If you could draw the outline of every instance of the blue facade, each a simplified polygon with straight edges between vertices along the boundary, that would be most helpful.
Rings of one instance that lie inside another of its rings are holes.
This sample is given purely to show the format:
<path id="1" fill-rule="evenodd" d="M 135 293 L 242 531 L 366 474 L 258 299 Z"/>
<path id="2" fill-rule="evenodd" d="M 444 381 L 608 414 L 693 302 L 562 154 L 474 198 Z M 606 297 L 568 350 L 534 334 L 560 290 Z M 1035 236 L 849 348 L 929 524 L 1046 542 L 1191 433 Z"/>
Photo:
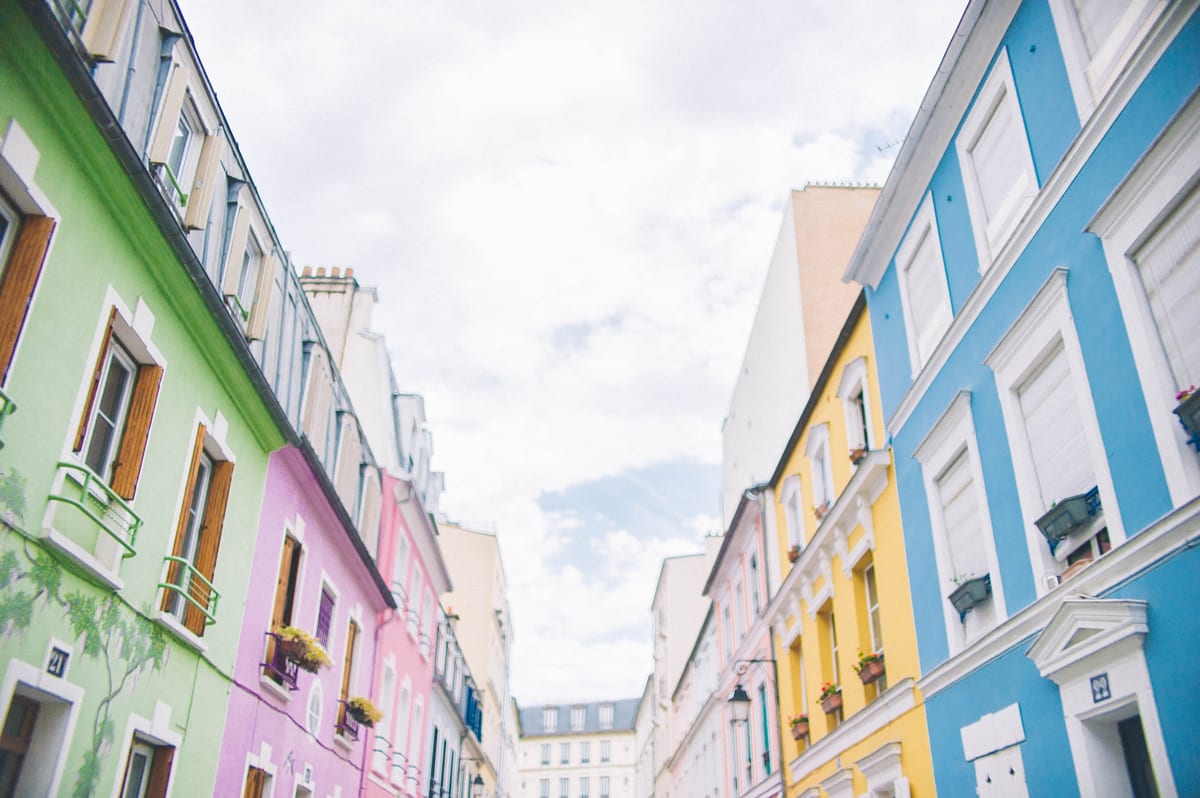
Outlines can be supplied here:
<path id="1" fill-rule="evenodd" d="M 1197 527 L 1196 451 L 1179 452 L 1184 433 L 1158 400 L 1188 383 L 1169 388 L 1148 382 L 1147 351 L 1161 355 L 1159 316 L 1151 330 L 1130 311 L 1131 302 L 1151 303 L 1119 281 L 1143 267 L 1114 257 L 1116 234 L 1095 233 L 1128 197 L 1154 196 L 1164 180 L 1144 179 L 1141 195 L 1131 188 L 1172 141 L 1188 141 L 1200 82 L 1200 17 L 1193 2 L 1162 6 L 1132 2 L 1110 82 L 1094 91 L 1094 109 L 1079 111 L 1064 17 L 1071 3 L 1033 0 L 1021 4 L 970 4 L 943 66 L 950 78 L 932 88 L 907 142 L 847 274 L 867 287 L 884 411 L 893 445 L 938 792 L 954 795 L 1141 795 L 1121 775 L 1147 761 L 1159 794 L 1200 795 L 1194 722 L 1200 701 L 1178 676 L 1188 642 L 1200 631 L 1194 612 L 1200 557 L 1187 543 Z M 1018 395 L 1052 359 L 1079 364 L 1067 374 L 1084 416 L 1094 417 L 1092 459 L 1105 500 L 1104 529 L 1073 554 L 1080 564 L 1055 567 L 1031 520 L 1055 505 L 1032 496 L 1037 484 L 1037 441 L 1024 442 L 1036 410 Z M 982 268 L 962 149 L 975 105 L 995 101 L 985 85 L 1007 60 L 1036 181 L 1022 211 Z M 980 545 L 992 547 L 993 622 L 982 624 L 948 611 L 946 577 L 955 568 L 952 522 L 966 512 L 948 496 L 949 462 L 971 462 Z M 953 320 L 921 364 L 912 360 L 905 290 L 905 239 L 919 234 L 919 205 L 930 197 Z M 1182 218 L 1200 162 L 1184 148 L 1167 169 L 1183 187 L 1160 202 L 1136 240 L 1150 240 L 1171 213 Z M 1065 318 L 1059 354 L 1037 354 L 1042 318 Z M 1079 680 L 1119 673 L 1110 699 L 1097 687 L 1086 707 L 1079 703 Z M 1011 784 L 988 782 L 989 766 L 1015 762 Z M 1146 742 L 1117 741 L 1139 716 Z M 971 432 L 961 440 L 945 432 L 958 417 Z M 1200 302 L 1190 301 L 1184 311 L 1200 317 Z M 921 152 L 946 141 L 940 156 Z M 1088 637 L 1113 641 L 1088 648 Z M 1056 291 L 1065 311 L 1054 316 Z M 984 47 L 992 59 L 970 59 Z M 1091 602 L 1064 602 L 1080 593 Z"/>

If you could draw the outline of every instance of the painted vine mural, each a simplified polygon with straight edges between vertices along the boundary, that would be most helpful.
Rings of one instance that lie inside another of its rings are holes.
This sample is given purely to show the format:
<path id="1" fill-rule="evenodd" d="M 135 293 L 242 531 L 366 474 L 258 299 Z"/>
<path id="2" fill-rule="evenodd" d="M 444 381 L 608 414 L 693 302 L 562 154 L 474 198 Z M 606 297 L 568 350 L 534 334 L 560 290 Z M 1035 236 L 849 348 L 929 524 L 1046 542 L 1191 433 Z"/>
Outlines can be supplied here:
<path id="1" fill-rule="evenodd" d="M 0 555 L 0 633 L 6 638 L 25 635 L 39 612 L 61 613 L 71 629 L 78 653 L 97 664 L 106 680 L 91 726 L 91 744 L 76 775 L 72 796 L 86 798 L 95 793 L 105 755 L 109 752 L 116 731 L 111 709 L 118 698 L 135 689 L 138 676 L 145 672 L 162 670 L 167 660 L 167 646 L 163 630 L 149 619 L 149 607 L 138 613 L 110 594 L 87 587 L 72 589 L 63 584 L 65 569 L 62 563 L 30 538 L 25 531 L 25 479 L 14 469 L 0 476 L 0 527 L 9 530 Z"/>

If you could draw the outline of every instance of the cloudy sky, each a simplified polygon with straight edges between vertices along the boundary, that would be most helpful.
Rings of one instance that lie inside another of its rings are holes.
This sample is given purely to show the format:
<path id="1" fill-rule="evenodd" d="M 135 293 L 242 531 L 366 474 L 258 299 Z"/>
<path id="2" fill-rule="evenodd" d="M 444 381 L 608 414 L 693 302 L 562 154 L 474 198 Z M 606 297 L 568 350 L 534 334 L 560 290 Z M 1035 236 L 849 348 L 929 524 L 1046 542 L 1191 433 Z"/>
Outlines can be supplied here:
<path id="1" fill-rule="evenodd" d="M 443 506 L 453 520 L 495 529 L 501 539 L 516 633 L 513 690 L 520 703 L 637 696 L 652 665 L 648 609 L 662 557 L 701 550 L 703 535 L 719 531 L 720 430 L 790 188 L 814 181 L 882 182 L 962 11 L 963 1 L 776 0 L 665 2 L 658 0 L 435 0 L 266 3 L 241 0 L 182 0 L 198 49 L 280 237 L 298 264 L 353 267 L 361 281 L 381 290 L 375 326 L 387 335 L 402 388 L 424 394 L 435 443 L 435 466 L 448 474 Z"/>

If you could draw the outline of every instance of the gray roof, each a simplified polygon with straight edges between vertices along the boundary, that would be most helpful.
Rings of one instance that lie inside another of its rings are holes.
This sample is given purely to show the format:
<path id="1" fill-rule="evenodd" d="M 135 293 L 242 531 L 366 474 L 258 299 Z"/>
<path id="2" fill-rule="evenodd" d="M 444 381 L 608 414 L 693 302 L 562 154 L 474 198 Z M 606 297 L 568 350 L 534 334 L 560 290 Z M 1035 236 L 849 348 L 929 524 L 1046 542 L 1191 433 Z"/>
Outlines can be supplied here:
<path id="1" fill-rule="evenodd" d="M 626 732 L 633 731 L 637 709 L 640 698 L 598 702 L 538 705 L 519 708 L 520 736 L 524 737 L 612 732 Z M 613 721 L 611 727 L 604 729 L 600 727 L 599 718 L 600 708 L 604 705 L 611 705 L 613 709 Z M 585 720 L 582 729 L 572 729 L 570 721 L 572 710 L 581 707 L 585 709 Z M 544 724 L 544 716 L 547 709 L 555 710 L 557 719 L 554 731 L 546 731 Z"/>

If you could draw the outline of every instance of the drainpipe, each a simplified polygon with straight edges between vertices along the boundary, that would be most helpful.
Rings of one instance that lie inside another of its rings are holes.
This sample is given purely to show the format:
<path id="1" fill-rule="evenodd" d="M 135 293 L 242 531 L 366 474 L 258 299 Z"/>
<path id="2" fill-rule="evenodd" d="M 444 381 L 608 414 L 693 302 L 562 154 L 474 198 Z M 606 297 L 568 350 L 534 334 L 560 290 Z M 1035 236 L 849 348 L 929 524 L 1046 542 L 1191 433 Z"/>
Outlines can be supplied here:
<path id="1" fill-rule="evenodd" d="M 782 745 L 783 733 L 781 703 L 778 672 L 779 655 L 776 649 L 775 635 L 769 622 L 767 622 L 767 631 L 773 670 L 773 687 L 776 717 L 775 729 L 777 733 L 775 749 L 779 759 L 779 766 L 776 771 L 779 782 L 777 795 L 783 796 L 785 787 L 784 772 L 785 763 L 782 754 Z M 764 496 L 770 487 L 768 483 L 760 483 L 748 489 L 748 493 L 755 494 L 760 505 L 760 532 L 764 561 L 763 575 L 766 584 L 764 607 L 769 606 L 774 597 L 770 592 L 770 581 L 766 559 L 769 555 L 767 535 L 767 505 Z"/>
<path id="2" fill-rule="evenodd" d="M 122 91 L 122 95 L 118 115 L 118 123 L 124 128 L 128 100 L 130 95 L 132 82 L 137 70 L 136 61 L 139 51 L 140 35 L 143 21 L 145 2 L 139 2 L 134 24 L 132 40 L 129 53 L 129 64 L 125 81 Z"/>

